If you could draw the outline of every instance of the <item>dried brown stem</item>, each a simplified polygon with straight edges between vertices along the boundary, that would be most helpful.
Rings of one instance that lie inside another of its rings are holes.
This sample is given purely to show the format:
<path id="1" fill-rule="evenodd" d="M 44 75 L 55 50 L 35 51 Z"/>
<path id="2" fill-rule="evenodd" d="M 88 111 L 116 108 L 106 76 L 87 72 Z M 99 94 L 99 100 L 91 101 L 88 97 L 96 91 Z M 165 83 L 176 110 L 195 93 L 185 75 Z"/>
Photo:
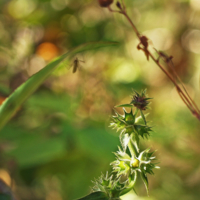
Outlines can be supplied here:
<path id="1" fill-rule="evenodd" d="M 182 92 L 181 94 L 180 92 L 176 87 L 177 92 L 182 100 L 186 105 L 190 111 L 194 114 L 193 112 L 193 108 L 192 110 L 191 108 L 187 103 L 185 100 L 186 99 L 182 96 Z"/>
<path id="2" fill-rule="evenodd" d="M 186 89 L 186 88 L 180 77 L 179 77 L 174 68 L 174 65 L 172 61 L 171 60 L 171 64 L 168 64 L 168 65 L 173 72 L 175 76 L 180 83 L 187 96 L 191 102 L 194 106 L 195 108 L 198 112 L 199 114 L 200 112 L 200 111 L 197 105 L 194 101 L 190 96 Z"/>
<path id="3" fill-rule="evenodd" d="M 123 10 L 127 11 L 126 10 L 126 7 L 124 1 L 125 0 L 121 0 L 122 2 Z"/>
<path id="4" fill-rule="evenodd" d="M 193 114 L 196 113 L 195 109 L 191 102 L 190 101 L 178 85 L 175 79 L 171 77 L 171 76 L 164 68 L 161 64 L 160 64 L 158 59 L 154 59 L 156 58 L 149 52 L 149 54 L 150 56 L 159 67 L 167 76 L 173 83 L 175 86 L 177 90 L 179 95 L 181 95 L 182 100 L 184 97 L 184 103 L 185 103 L 187 107 L 189 107 L 191 111 Z M 188 91 L 186 94 L 189 96 Z"/>
<path id="5" fill-rule="evenodd" d="M 162 57 L 164 61 L 173 73 L 173 75 L 175 82 L 177 79 L 180 83 L 186 95 L 187 96 L 185 100 L 184 99 L 185 104 L 188 103 L 192 108 L 194 110 L 196 109 L 198 112 L 199 114 L 200 112 L 197 105 L 196 104 L 192 99 L 187 91 L 185 86 L 184 84 L 176 72 L 175 69 L 172 59 L 173 58 L 172 56 L 168 56 L 162 52 L 159 52 L 154 48 L 157 53 L 158 53 L 159 57 L 157 60 L 159 61 L 159 58 Z M 176 91 L 180 91 L 179 94 L 180 96 L 180 92 L 181 93 L 183 92 L 179 89 Z M 181 97 L 182 98 L 184 98 L 184 93 L 183 93 Z"/>
<path id="6" fill-rule="evenodd" d="M 128 21 L 132 27 L 138 38 L 140 42 L 138 46 L 137 45 L 138 50 L 143 50 L 148 60 L 150 56 L 152 59 L 157 65 L 166 75 L 169 78 L 176 88 L 177 91 L 180 97 L 194 116 L 199 120 L 200 120 L 200 111 L 198 107 L 192 98 L 191 98 L 184 85 L 180 78 L 176 72 L 173 65 L 172 59 L 173 57 L 171 56 L 169 57 L 164 54 L 162 54 L 154 48 L 157 53 L 159 54 L 159 58 L 157 60 L 153 55 L 148 49 L 148 39 L 146 36 L 142 36 L 139 32 L 134 24 L 128 15 L 126 11 L 126 7 L 124 1 L 125 0 L 121 0 L 122 2 L 122 7 L 121 5 L 118 1 L 117 3 L 117 7 L 120 9 L 118 11 L 112 10 L 109 6 L 108 9 L 112 12 L 117 12 L 125 16 L 125 17 Z M 160 56 L 165 58 L 164 61 L 167 65 L 172 71 L 173 74 L 172 75 L 160 64 L 159 60 Z M 183 90 L 180 88 L 176 80 L 176 79 L 179 81 L 183 89 Z"/>

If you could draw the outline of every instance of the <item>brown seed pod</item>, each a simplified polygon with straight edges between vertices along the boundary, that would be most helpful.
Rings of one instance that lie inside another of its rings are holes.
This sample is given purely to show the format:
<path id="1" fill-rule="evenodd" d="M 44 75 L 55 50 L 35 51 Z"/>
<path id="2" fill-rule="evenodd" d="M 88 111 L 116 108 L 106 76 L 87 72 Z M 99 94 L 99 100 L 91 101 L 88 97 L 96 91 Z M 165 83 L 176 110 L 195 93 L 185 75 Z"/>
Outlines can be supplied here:
<path id="1" fill-rule="evenodd" d="M 100 6 L 103 7 L 107 7 L 113 3 L 113 0 L 98 0 Z"/>

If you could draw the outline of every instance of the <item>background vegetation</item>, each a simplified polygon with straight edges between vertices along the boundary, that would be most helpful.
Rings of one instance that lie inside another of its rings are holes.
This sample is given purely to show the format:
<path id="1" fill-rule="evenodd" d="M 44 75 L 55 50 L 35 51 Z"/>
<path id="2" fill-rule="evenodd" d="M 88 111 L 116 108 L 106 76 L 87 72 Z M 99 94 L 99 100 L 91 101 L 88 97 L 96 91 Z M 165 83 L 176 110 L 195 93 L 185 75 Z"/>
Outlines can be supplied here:
<path id="1" fill-rule="evenodd" d="M 138 41 L 129 25 L 121 15 L 111 13 L 106 9 L 99 7 L 97 1 L 85 0 L 74 1 L 69 0 L 0 0 L 0 97 L 2 101 L 30 76 L 45 66 L 49 61 L 80 44 L 92 41 L 116 41 L 121 43 L 115 47 L 101 49 L 77 55 L 78 59 L 86 61 L 74 75 L 70 66 L 73 61 L 64 64 L 57 70 L 51 76 L 20 108 L 18 112 L 12 119 L 0 132 L 0 177 L 12 186 L 18 200 L 68 200 L 75 199 L 88 194 L 92 185 L 91 180 L 100 176 L 101 172 L 109 171 L 109 163 L 115 159 L 112 152 L 116 151 L 119 143 L 117 134 L 108 127 L 113 106 L 129 102 L 132 88 L 139 91 L 147 87 L 149 96 L 153 98 L 149 118 L 152 122 L 153 130 L 151 138 L 144 146 L 152 146 L 152 150 L 158 150 L 161 170 L 156 170 L 155 176 L 149 177 L 150 200 L 167 200 L 171 199 L 194 200 L 200 199 L 200 165 L 199 161 L 200 147 L 200 122 L 192 116 L 186 106 L 182 103 L 173 86 L 153 62 L 147 62 L 143 53 L 136 48 Z M 200 2 L 196 0 L 126 0 L 127 11 L 140 31 L 149 37 L 156 48 L 174 56 L 174 62 L 178 73 L 183 80 L 191 95 L 199 105 L 200 94 L 199 90 L 200 84 Z M 132 192 L 122 199 L 146 199 L 146 193 L 141 181 L 137 186 L 138 197 Z"/>

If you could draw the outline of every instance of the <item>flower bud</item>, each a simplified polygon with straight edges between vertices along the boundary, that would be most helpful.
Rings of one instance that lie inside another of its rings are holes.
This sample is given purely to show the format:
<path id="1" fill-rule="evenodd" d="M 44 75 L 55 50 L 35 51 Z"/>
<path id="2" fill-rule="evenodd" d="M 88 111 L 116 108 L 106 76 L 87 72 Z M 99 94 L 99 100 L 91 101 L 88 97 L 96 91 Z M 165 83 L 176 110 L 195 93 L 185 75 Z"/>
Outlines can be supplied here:
<path id="1" fill-rule="evenodd" d="M 100 6 L 103 7 L 107 7 L 113 3 L 113 0 L 98 0 Z"/>
<path id="2" fill-rule="evenodd" d="M 131 103 L 132 104 L 136 107 L 141 110 L 146 110 L 147 106 L 149 103 L 149 101 L 148 100 L 152 98 L 146 98 L 146 90 L 144 90 L 141 95 L 139 93 L 135 92 L 135 94 L 133 96 Z"/>
<path id="3" fill-rule="evenodd" d="M 119 163 L 119 167 L 124 170 L 126 167 L 125 166 L 125 162 L 124 161 L 120 161 Z"/>
<path id="4" fill-rule="evenodd" d="M 132 167 L 135 168 L 139 167 L 139 160 L 135 158 L 135 160 L 134 158 L 131 162 Z"/>
<path id="5" fill-rule="evenodd" d="M 120 3 L 119 0 L 116 4 L 117 7 L 121 10 L 122 10 L 122 8 Z"/>

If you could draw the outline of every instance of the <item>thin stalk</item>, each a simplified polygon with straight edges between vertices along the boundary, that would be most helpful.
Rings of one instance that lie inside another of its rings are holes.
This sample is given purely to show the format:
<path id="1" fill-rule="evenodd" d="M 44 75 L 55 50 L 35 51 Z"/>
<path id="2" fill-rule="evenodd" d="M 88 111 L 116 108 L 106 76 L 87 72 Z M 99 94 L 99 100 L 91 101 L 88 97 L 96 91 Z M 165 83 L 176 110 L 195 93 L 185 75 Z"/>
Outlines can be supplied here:
<path id="1" fill-rule="evenodd" d="M 171 60 L 171 64 L 168 63 L 168 65 L 173 72 L 175 76 L 180 83 L 187 96 L 192 103 L 195 107 L 198 112 L 199 114 L 200 112 L 200 111 L 197 105 L 194 101 L 190 96 L 186 89 L 185 85 L 184 84 L 174 69 L 174 65 L 172 61 Z"/>
<path id="2" fill-rule="evenodd" d="M 159 63 L 159 59 L 156 59 L 151 52 L 147 49 L 148 45 L 148 41 L 146 46 L 145 47 L 143 42 L 144 50 L 143 48 L 139 48 L 142 49 L 144 51 L 147 56 L 147 60 L 149 55 L 152 59 L 157 65 L 166 75 L 169 78 L 176 88 L 179 95 L 188 108 L 195 117 L 199 120 L 200 120 L 200 111 L 197 105 L 194 101 L 190 96 L 181 80 L 175 71 L 171 66 L 170 69 L 172 69 L 173 73 L 176 76 L 173 78 L 170 73 L 166 71 L 164 67 Z M 120 6 L 117 7 L 120 9 L 119 11 L 113 10 L 109 7 L 107 8 L 112 12 L 117 12 L 125 16 L 125 17 L 128 21 L 132 27 L 138 38 L 142 44 L 141 35 L 132 21 L 128 15 L 126 11 L 126 7 L 124 1 L 125 0 L 121 0 L 122 2 L 122 7 Z M 184 93 L 177 83 L 175 78 L 177 78 L 183 87 Z M 165 62 L 169 67 L 169 64 L 166 60 Z M 157 53 L 159 52 L 155 49 Z"/>
<path id="3" fill-rule="evenodd" d="M 127 14 L 125 10 L 122 12 L 120 13 L 123 14 L 127 19 L 131 25 L 139 39 L 140 39 L 140 34 L 136 27 L 130 18 Z"/>
<path id="4" fill-rule="evenodd" d="M 149 54 L 152 59 L 159 67 L 167 76 L 173 83 L 175 86 L 178 92 L 179 95 L 181 92 L 182 98 L 183 100 L 183 98 L 185 99 L 184 103 L 185 103 L 187 107 L 190 107 L 190 111 L 194 114 L 194 111 L 196 114 L 195 109 L 191 103 L 188 99 L 187 97 L 183 92 L 176 82 L 164 68 L 159 62 L 157 58 L 156 60 L 155 57 L 151 54 L 152 53 L 148 51 Z"/>
<path id="5" fill-rule="evenodd" d="M 178 93 L 183 102 L 185 103 L 190 111 L 193 112 L 193 111 L 191 108 L 187 103 L 182 95 L 183 94 L 178 91 L 180 90 L 177 90 Z M 194 114 L 195 113 L 193 113 L 193 114 Z"/>

